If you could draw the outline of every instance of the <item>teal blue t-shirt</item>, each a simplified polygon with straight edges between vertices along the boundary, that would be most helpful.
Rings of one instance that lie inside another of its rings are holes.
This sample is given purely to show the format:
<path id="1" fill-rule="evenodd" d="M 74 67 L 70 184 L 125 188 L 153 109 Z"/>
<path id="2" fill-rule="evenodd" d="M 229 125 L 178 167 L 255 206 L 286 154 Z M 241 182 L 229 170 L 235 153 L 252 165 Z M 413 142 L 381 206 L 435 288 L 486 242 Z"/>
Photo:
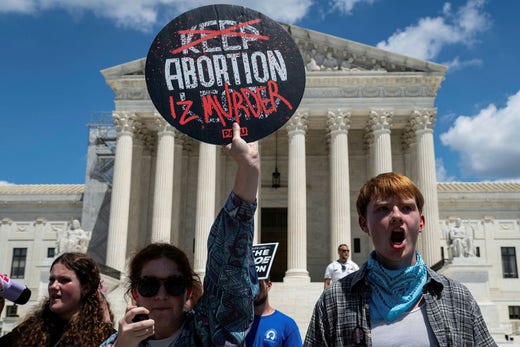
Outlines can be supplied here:
<path id="1" fill-rule="evenodd" d="M 266 316 L 255 316 L 251 329 L 246 338 L 246 347 L 280 347 L 284 346 L 289 347 L 301 347 L 302 343 L 301 336 L 297 325 L 293 319 L 279 311 L 275 310 L 273 314 Z"/>

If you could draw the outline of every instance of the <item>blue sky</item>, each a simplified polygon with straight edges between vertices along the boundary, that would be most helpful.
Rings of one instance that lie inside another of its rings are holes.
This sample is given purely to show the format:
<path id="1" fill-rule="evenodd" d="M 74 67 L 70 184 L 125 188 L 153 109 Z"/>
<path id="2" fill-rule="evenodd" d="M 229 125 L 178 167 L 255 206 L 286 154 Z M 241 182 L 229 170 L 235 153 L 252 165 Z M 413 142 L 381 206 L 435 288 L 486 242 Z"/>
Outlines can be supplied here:
<path id="1" fill-rule="evenodd" d="M 184 11 L 200 6 L 225 1 L 174 0 L 2 0 L 0 8 L 0 184 L 61 184 L 84 183 L 89 122 L 93 114 L 113 110 L 113 94 L 101 75 L 100 70 L 146 56 L 151 42 L 164 25 Z M 436 104 L 438 111 L 435 132 L 435 146 L 438 181 L 507 181 L 520 180 L 520 26 L 517 22 L 520 1 L 470 0 L 446 2 L 434 0 L 267 0 L 263 1 L 239 0 L 226 3 L 243 5 L 262 12 L 276 20 L 426 60 L 447 65 L 449 69 L 438 93 Z"/>

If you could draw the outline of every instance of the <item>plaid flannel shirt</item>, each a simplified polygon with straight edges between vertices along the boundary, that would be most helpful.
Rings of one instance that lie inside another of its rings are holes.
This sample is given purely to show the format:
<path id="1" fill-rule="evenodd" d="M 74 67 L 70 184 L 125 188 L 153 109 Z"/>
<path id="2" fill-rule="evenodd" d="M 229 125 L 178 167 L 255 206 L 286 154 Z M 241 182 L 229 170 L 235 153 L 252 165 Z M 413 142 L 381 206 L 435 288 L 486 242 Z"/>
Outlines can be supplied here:
<path id="1" fill-rule="evenodd" d="M 366 279 L 366 263 L 360 270 L 351 274 L 325 289 L 315 306 L 303 346 L 317 346 L 321 347 L 334 346 L 346 347 L 351 346 L 372 346 L 370 326 L 370 312 L 371 288 Z M 431 327 L 439 345 L 453 347 L 466 346 L 498 346 L 491 336 L 483 319 L 479 306 L 467 288 L 460 283 L 443 276 L 428 268 L 428 280 L 423 289 L 423 296 L 425 301 L 428 323 Z"/>

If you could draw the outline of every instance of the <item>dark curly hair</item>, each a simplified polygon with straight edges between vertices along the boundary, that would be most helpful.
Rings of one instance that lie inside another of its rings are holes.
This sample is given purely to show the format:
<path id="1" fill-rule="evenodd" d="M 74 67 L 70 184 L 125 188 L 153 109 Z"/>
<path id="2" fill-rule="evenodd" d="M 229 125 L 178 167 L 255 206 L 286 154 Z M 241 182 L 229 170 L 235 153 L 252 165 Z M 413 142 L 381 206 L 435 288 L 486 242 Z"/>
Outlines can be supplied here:
<path id="1" fill-rule="evenodd" d="M 74 347 L 97 347 L 115 331 L 112 324 L 105 322 L 105 306 L 109 311 L 111 320 L 113 320 L 113 315 L 106 300 L 99 290 L 101 280 L 98 266 L 92 258 L 82 253 L 73 252 L 61 254 L 52 264 L 51 269 L 55 264 L 60 263 L 70 270 L 74 271 L 84 291 L 80 300 L 80 309 L 68 321 L 64 321 L 49 309 L 50 300 L 48 298 L 27 318 L 13 330 L 12 342 L 14 346 L 33 347 L 61 346 Z"/>

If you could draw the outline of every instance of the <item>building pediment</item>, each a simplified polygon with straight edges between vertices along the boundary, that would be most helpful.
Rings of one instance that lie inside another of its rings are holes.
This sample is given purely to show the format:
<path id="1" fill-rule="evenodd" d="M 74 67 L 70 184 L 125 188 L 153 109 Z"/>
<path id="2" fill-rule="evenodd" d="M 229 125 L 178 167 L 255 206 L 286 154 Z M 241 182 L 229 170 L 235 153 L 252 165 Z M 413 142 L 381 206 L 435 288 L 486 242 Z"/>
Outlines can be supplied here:
<path id="1" fill-rule="evenodd" d="M 373 108 L 393 109 L 395 113 L 407 116 L 416 108 L 432 108 L 438 90 L 445 77 L 446 66 L 394 53 L 360 43 L 292 25 L 281 24 L 293 38 L 301 51 L 306 71 L 306 89 L 300 108 L 304 108 L 313 113 L 326 114 L 326 108 L 348 108 L 362 111 L 364 117 L 367 110 Z M 115 94 L 116 110 L 133 109 L 144 113 L 153 107 L 147 91 L 144 75 L 146 58 L 142 58 L 102 70 L 103 76 Z M 360 119 L 363 124 L 366 120 Z"/>
<path id="2" fill-rule="evenodd" d="M 444 74 L 448 68 L 442 65 L 383 50 L 375 47 L 315 31 L 291 25 L 281 24 L 291 35 L 300 49 L 307 72 L 328 71 L 359 73 L 376 72 L 416 72 Z M 130 79 L 144 75 L 145 64 L 146 58 L 141 58 L 136 60 L 102 70 L 101 72 L 107 80 L 126 78 Z"/>
<path id="3" fill-rule="evenodd" d="M 149 96 L 146 87 L 144 75 L 146 58 L 142 58 L 101 70 L 101 72 L 107 83 L 111 88 L 115 95 L 115 100 L 149 100 Z"/>
<path id="4" fill-rule="evenodd" d="M 291 25 L 281 24 L 291 35 L 297 44 L 303 56 L 307 71 L 331 71 L 364 72 L 415 72 L 438 73 L 444 75 L 447 69 L 445 66 L 398 54 L 383 50 L 375 47 L 315 31 Z"/>
<path id="5" fill-rule="evenodd" d="M 108 80 L 118 79 L 126 77 L 139 76 L 142 78 L 144 75 L 145 66 L 146 58 L 140 58 L 133 61 L 128 62 L 108 68 L 101 70 L 102 75 Z"/>

